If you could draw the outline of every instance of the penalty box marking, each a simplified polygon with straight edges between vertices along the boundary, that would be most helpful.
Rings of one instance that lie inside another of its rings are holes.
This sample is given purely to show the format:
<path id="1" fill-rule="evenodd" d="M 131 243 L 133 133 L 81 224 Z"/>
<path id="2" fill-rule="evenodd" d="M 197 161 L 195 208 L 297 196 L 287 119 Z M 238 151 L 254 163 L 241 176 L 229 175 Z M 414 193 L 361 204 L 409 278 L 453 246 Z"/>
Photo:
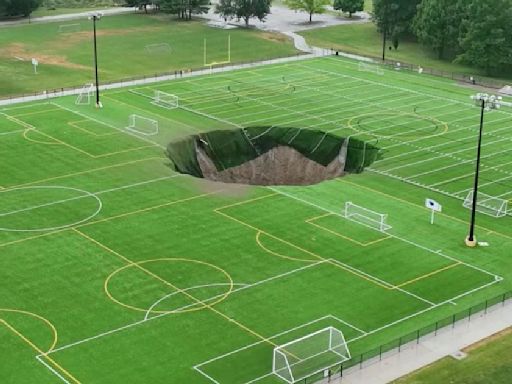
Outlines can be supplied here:
<path id="1" fill-rule="evenodd" d="M 372 241 L 362 242 L 356 240 L 351 237 L 325 227 L 315 222 L 323 218 L 333 216 L 339 216 L 335 214 L 330 212 L 305 220 L 305 222 L 334 235 L 342 238 L 352 242 L 363 247 L 365 247 L 390 239 L 392 236 L 388 235 Z"/>
<path id="2" fill-rule="evenodd" d="M 350 328 L 354 330 L 360 334 L 359 337 L 369 334 L 367 332 L 331 314 L 327 315 L 284 331 L 271 336 L 267 339 L 272 340 L 290 333 L 295 331 L 309 326 L 322 321 L 329 320 L 333 320 Z M 196 365 L 193 368 L 207 378 L 217 384 L 221 383 L 202 371 L 201 367 L 212 363 L 216 361 L 221 360 L 227 357 L 246 350 L 254 347 L 259 345 L 263 343 L 263 341 L 259 341 L 254 343 L 253 343 L 213 358 Z M 254 379 L 244 384 L 251 383 L 258 380 L 264 377 L 272 375 L 270 373 L 268 374 Z M 317 264 L 323 264 L 323 262 L 318 262 Z"/>

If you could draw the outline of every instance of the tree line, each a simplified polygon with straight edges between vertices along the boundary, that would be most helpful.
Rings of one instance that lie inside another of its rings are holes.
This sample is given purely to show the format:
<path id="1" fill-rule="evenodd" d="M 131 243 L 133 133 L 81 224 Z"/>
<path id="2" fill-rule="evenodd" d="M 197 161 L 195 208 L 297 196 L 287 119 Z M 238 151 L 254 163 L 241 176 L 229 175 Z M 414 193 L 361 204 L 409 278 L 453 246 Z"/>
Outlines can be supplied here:
<path id="1" fill-rule="evenodd" d="M 497 75 L 504 72 L 512 71 L 512 0 L 374 0 L 373 18 L 380 31 L 391 37 L 396 48 L 400 39 L 407 38 L 411 36 L 415 37 L 419 43 L 433 50 L 439 58 L 470 65 L 485 70 L 488 75 Z"/>
<path id="2" fill-rule="evenodd" d="M 27 17 L 36 9 L 42 4 L 42 0 L 0 0 L 0 16 L 5 16 L 9 17 L 16 16 L 22 16 Z"/>

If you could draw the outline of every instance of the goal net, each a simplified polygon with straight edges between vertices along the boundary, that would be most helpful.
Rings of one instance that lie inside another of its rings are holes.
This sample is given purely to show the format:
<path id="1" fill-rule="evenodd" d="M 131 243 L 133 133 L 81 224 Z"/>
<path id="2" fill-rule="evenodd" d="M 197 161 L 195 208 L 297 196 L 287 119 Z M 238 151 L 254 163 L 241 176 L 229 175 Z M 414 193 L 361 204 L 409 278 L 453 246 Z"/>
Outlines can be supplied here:
<path id="1" fill-rule="evenodd" d="M 351 357 L 346 341 L 342 332 L 334 327 L 329 327 L 313 333 L 274 348 L 273 357 L 273 373 L 280 378 L 288 383 L 292 384 L 342 363 L 350 359 Z"/>
<path id="2" fill-rule="evenodd" d="M 170 109 L 178 108 L 179 106 L 179 100 L 178 96 L 161 91 L 157 90 L 156 90 L 154 95 L 153 102 L 155 104 L 162 107 Z"/>
<path id="3" fill-rule="evenodd" d="M 383 232 L 392 228 L 387 222 L 388 215 L 379 213 L 355 204 L 351 202 L 346 202 L 343 213 L 343 217 L 347 218 Z"/>
<path id="4" fill-rule="evenodd" d="M 94 91 L 94 85 L 92 84 L 86 84 L 80 91 L 75 102 L 76 105 L 89 105 Z"/>
<path id="5" fill-rule="evenodd" d="M 384 75 L 384 71 L 383 71 L 382 67 L 378 66 L 379 65 L 372 64 L 365 62 L 359 62 L 358 67 L 359 71 L 374 73 L 380 75 Z"/>
<path id="6" fill-rule="evenodd" d="M 65 34 L 68 33 L 73 33 L 80 32 L 81 30 L 81 24 L 79 23 L 76 23 L 72 24 L 67 24 L 59 25 L 58 32 L 61 33 Z"/>
<path id="7" fill-rule="evenodd" d="M 506 216 L 508 208 L 508 200 L 495 197 L 478 191 L 477 199 L 476 210 L 481 213 L 497 218 Z M 464 200 L 463 205 L 465 208 L 472 209 L 473 199 L 473 191 L 470 191 Z"/>
<path id="8" fill-rule="evenodd" d="M 149 54 L 155 55 L 158 54 L 164 54 L 171 53 L 172 50 L 170 45 L 166 43 L 159 43 L 155 44 L 150 44 L 145 46 L 145 51 Z"/>
<path id="9" fill-rule="evenodd" d="M 158 121 L 153 119 L 134 114 L 129 116 L 129 121 L 128 125 L 126 129 L 135 133 L 147 136 L 152 136 L 158 134 L 159 130 Z"/>

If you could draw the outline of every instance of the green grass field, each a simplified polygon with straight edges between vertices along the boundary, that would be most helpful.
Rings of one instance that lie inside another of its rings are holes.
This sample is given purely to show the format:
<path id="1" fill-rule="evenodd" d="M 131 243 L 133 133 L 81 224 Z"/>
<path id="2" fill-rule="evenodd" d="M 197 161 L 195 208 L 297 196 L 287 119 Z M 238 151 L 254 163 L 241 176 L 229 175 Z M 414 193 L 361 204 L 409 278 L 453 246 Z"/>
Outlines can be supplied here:
<path id="1" fill-rule="evenodd" d="M 509 384 L 512 373 L 511 357 L 509 352 L 512 345 L 512 336 L 510 329 L 502 335 L 497 335 L 481 344 L 480 343 L 465 350 L 469 356 L 462 360 L 458 360 L 448 357 L 437 362 L 414 373 L 394 382 L 394 384 L 431 384 L 442 383 L 465 384 L 484 384 L 488 383 L 499 384 Z"/>
<path id="2" fill-rule="evenodd" d="M 0 109 L 0 154 L 3 162 L 0 177 L 0 351 L 10 362 L 0 365 L 0 376 L 10 383 L 200 383 L 235 384 L 283 382 L 271 373 L 274 347 L 332 325 L 343 332 L 354 357 L 369 350 L 512 288 L 512 218 L 478 215 L 477 237 L 490 247 L 465 248 L 469 212 L 461 203 L 471 186 L 479 112 L 468 100 L 472 91 L 445 80 L 402 71 L 384 70 L 384 75 L 358 70 L 358 62 L 329 57 L 110 91 L 103 94 L 104 109 L 76 105 L 74 96 Z M 307 187 L 232 187 L 176 174 L 163 153 L 168 141 L 202 131 L 253 125 L 300 126 L 368 140 L 383 149 L 383 158 L 365 172 Z M 511 113 L 505 109 L 487 114 L 483 149 L 482 192 L 507 200 L 512 198 Z M 387 215 L 391 229 L 383 232 L 341 215 L 345 203 L 349 201 Z M 126 131 L 130 113 L 158 120 L 159 132 L 153 136 Z M 155 89 L 179 96 L 180 109 L 166 109 L 151 103 Z M 445 207 L 433 226 L 423 201 L 428 197 L 438 200 Z M 236 85 L 241 97 L 236 103 L 228 87 Z"/>
<path id="3" fill-rule="evenodd" d="M 138 77 L 183 70 L 203 68 L 204 39 L 207 39 L 207 61 L 225 61 L 227 57 L 227 36 L 231 35 L 232 63 L 260 60 L 291 55 L 297 52 L 287 37 L 273 33 L 242 29 L 228 31 L 210 27 L 199 21 L 185 22 L 176 21 L 167 16 L 135 14 L 104 17 L 98 24 L 98 43 L 100 78 L 102 82 Z M 3 75 L 0 81 L 0 96 L 12 95 L 81 85 L 92 81 L 94 75 L 91 21 L 86 19 L 78 20 L 6 27 L 1 29 L 0 38 L 0 70 Z M 170 49 L 162 50 L 147 49 L 154 44 L 168 44 Z M 34 74 L 31 62 L 32 57 L 39 59 L 38 75 Z M 65 28 L 69 33 L 58 32 L 61 26 L 81 24 L 76 28 Z"/>
<path id="4" fill-rule="evenodd" d="M 379 58 L 382 57 L 382 35 L 378 32 L 374 23 L 361 23 L 357 24 L 342 25 L 315 29 L 300 32 L 300 34 L 306 38 L 309 44 L 320 47 L 331 48 L 345 52 Z M 447 60 L 439 60 L 436 53 L 410 39 L 401 40 L 398 50 L 387 50 L 386 55 L 386 59 L 408 63 L 451 73 L 478 75 L 485 76 L 484 72 L 477 68 L 458 63 L 454 63 Z M 508 79 L 512 78 L 512 74 L 504 74 L 500 77 L 504 79 Z"/>

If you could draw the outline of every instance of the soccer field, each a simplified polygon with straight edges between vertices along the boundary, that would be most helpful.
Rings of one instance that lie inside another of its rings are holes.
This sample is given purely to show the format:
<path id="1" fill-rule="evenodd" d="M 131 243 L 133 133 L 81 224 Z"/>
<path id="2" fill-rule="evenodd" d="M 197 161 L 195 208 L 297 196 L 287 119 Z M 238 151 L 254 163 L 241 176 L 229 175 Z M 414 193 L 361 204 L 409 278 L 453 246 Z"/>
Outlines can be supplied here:
<path id="1" fill-rule="evenodd" d="M 512 218 L 478 214 L 477 237 L 489 247 L 465 248 L 469 213 L 462 203 L 472 185 L 479 113 L 468 97 L 475 91 L 442 79 L 384 68 L 382 75 L 360 70 L 357 62 L 335 56 L 228 72 L 106 92 L 102 95 L 103 109 L 75 105 L 75 96 L 0 109 L 1 160 L 0 194 L 0 352 L 10 363 L 0 365 L 0 376 L 10 383 L 214 383 L 218 384 L 285 383 L 272 373 L 273 348 L 331 326 L 343 332 L 353 357 L 512 289 Z M 238 187 L 204 181 L 176 173 L 164 152 L 171 140 L 200 132 L 253 126 L 287 126 L 322 130 L 344 137 L 356 137 L 382 148 L 383 157 L 364 172 L 310 186 L 292 187 Z M 507 203 L 512 197 L 511 112 L 504 109 L 486 114 L 481 185 L 483 193 Z M 388 216 L 389 229 L 383 231 L 342 215 L 346 201 Z M 127 129 L 132 113 L 157 121 L 159 130 L 148 132 Z M 180 108 L 167 109 L 152 102 L 156 90 L 178 95 Z M 432 226 L 424 198 L 437 199 L 444 207 Z"/>

